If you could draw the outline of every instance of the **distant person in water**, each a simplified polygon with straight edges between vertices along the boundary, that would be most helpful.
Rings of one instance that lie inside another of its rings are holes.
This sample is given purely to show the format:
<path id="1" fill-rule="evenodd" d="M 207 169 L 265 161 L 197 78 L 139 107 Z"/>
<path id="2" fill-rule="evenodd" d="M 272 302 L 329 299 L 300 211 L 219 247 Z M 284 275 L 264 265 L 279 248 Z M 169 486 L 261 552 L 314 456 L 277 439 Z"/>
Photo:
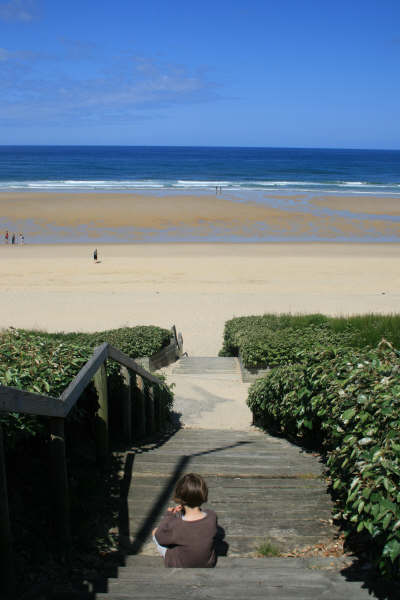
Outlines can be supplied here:
<path id="1" fill-rule="evenodd" d="M 98 258 L 98 254 L 97 247 L 94 251 L 93 256 L 95 264 L 96 262 L 97 264 Z"/>

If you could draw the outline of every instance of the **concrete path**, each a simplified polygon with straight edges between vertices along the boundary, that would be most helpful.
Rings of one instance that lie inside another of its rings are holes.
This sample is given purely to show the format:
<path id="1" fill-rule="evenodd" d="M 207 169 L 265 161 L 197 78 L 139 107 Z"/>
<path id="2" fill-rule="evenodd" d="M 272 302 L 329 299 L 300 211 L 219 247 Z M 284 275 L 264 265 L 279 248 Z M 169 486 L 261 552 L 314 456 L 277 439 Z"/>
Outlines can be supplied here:
<path id="1" fill-rule="evenodd" d="M 252 414 L 246 404 L 249 384 L 242 382 L 238 359 L 229 357 L 186 357 L 164 370 L 169 382 L 174 382 L 174 409 L 179 423 L 185 427 L 206 429 L 241 430 L 251 431 Z"/>

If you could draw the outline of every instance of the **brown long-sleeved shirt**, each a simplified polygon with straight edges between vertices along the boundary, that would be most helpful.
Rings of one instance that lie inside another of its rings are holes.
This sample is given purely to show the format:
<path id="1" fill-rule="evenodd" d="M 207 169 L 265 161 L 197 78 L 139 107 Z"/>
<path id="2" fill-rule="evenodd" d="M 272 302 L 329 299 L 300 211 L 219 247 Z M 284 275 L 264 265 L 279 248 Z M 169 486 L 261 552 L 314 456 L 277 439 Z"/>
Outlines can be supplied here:
<path id="1" fill-rule="evenodd" d="M 216 562 L 216 557 L 214 545 L 217 531 L 217 517 L 214 511 L 207 509 L 205 517 L 196 521 L 184 521 L 179 513 L 166 513 L 155 533 L 155 537 L 160 545 L 168 547 L 165 557 L 165 566 L 179 568 L 211 568 L 215 566 Z"/>

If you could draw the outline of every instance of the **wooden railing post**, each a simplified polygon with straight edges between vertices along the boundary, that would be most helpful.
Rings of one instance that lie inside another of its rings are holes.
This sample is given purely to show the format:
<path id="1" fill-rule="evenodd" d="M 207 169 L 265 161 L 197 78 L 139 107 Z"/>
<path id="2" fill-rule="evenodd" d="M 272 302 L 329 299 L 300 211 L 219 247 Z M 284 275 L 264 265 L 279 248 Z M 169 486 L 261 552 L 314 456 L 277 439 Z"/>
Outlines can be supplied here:
<path id="1" fill-rule="evenodd" d="M 153 388 L 154 407 L 155 431 L 158 432 L 161 430 L 162 423 L 161 406 L 161 391 L 159 387 L 159 386 L 154 385 Z"/>
<path id="2" fill-rule="evenodd" d="M 2 426 L 0 424 L 0 598 L 14 598 L 15 588 L 14 556 L 9 512 L 7 485 Z"/>
<path id="3" fill-rule="evenodd" d="M 146 389 L 147 387 L 146 410 L 147 433 L 151 435 L 155 432 L 155 403 L 153 387 L 152 385 L 146 385 Z"/>
<path id="4" fill-rule="evenodd" d="M 120 372 L 123 379 L 122 415 L 122 421 L 124 441 L 128 444 L 131 444 L 132 440 L 132 408 L 133 388 L 135 381 L 135 377 L 131 370 L 124 366 L 121 366 Z"/>
<path id="5" fill-rule="evenodd" d="M 144 382 L 141 376 L 137 375 L 136 378 L 137 386 L 136 384 L 134 403 L 134 413 L 135 433 L 138 438 L 143 438 L 146 434 L 146 422 L 145 401 L 145 397 Z"/>
<path id="6" fill-rule="evenodd" d="M 160 426 L 162 430 L 163 428 L 164 430 L 167 419 L 167 412 L 164 398 L 165 390 L 164 388 L 159 388 L 158 392 L 159 396 L 159 400 L 160 420 Z"/>
<path id="7" fill-rule="evenodd" d="M 183 352 L 183 337 L 181 333 L 179 333 L 177 338 L 179 350 L 179 356 L 182 356 Z"/>
<path id="8" fill-rule="evenodd" d="M 94 376 L 94 383 L 98 396 L 99 408 L 96 417 L 95 428 L 96 426 L 96 443 L 97 455 L 100 460 L 106 459 L 108 455 L 109 440 L 108 427 L 108 401 L 107 378 L 105 364 L 103 363 Z"/>
<path id="9" fill-rule="evenodd" d="M 62 555 L 69 560 L 70 556 L 71 546 L 70 513 L 70 507 L 66 458 L 64 423 L 64 418 L 52 418 L 50 421 L 50 444 L 52 471 L 53 489 L 54 515 L 55 533 L 57 537 L 57 541 Z"/>

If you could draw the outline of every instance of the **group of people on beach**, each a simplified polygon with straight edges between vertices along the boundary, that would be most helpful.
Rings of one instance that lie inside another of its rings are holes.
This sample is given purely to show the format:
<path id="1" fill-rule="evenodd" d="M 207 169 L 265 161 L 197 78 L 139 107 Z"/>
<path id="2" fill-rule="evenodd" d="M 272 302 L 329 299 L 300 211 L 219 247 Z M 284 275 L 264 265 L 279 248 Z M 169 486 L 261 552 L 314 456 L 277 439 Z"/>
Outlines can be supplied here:
<path id="1" fill-rule="evenodd" d="M 16 233 L 11 233 L 7 230 L 6 229 L 4 238 L 6 244 L 9 244 L 13 245 L 18 244 L 23 245 L 24 243 L 24 236 L 22 232 Z"/>

